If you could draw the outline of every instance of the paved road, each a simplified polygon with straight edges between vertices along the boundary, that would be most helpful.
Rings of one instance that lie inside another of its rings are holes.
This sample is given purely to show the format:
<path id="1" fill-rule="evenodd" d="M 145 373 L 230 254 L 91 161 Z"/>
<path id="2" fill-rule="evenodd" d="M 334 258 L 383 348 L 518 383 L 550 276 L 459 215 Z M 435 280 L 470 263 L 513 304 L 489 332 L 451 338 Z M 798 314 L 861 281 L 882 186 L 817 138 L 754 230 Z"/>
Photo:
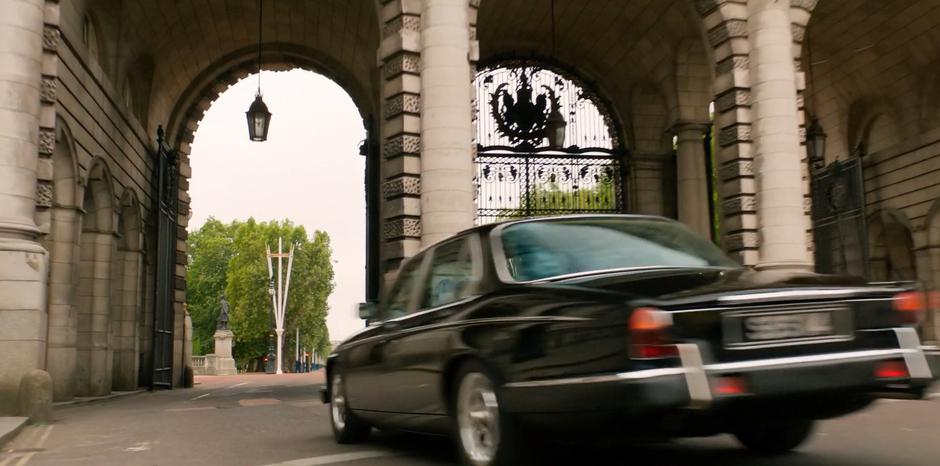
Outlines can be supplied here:
<path id="1" fill-rule="evenodd" d="M 29 427 L 0 454 L 0 466 L 83 465 L 265 465 L 284 462 L 297 466 L 336 465 L 354 466 L 377 465 L 454 465 L 451 445 L 447 440 L 403 435 L 380 435 L 365 446 L 341 446 L 333 443 L 325 407 L 318 402 L 315 387 L 321 383 L 321 374 L 305 375 L 252 375 L 206 378 L 194 389 L 146 393 L 114 400 L 57 409 L 53 425 Z M 596 449 L 556 448 L 547 464 L 846 465 L 940 465 L 940 395 L 934 394 L 930 400 L 881 402 L 858 414 L 822 423 L 814 438 L 795 454 L 773 460 L 748 455 L 728 436 Z"/>

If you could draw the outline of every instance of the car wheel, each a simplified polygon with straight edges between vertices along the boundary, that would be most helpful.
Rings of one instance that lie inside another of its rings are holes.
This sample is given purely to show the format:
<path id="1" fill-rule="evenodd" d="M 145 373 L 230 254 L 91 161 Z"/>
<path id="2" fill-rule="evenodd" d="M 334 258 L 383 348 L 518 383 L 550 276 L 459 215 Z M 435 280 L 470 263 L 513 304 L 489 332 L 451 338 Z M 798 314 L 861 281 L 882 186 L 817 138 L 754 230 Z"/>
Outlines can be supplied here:
<path id="1" fill-rule="evenodd" d="M 465 365 L 455 379 L 453 399 L 453 413 L 458 451 L 462 464 L 469 466 L 492 466 L 524 464 L 522 438 L 518 427 L 502 409 L 499 404 L 494 377 L 480 364 L 472 362 Z"/>
<path id="2" fill-rule="evenodd" d="M 337 372 L 331 377 L 330 386 L 330 419 L 335 440 L 341 444 L 357 443 L 368 438 L 371 432 L 371 427 L 352 412 L 347 401 L 344 379 L 341 373 Z"/>
<path id="3" fill-rule="evenodd" d="M 767 455 L 776 455 L 788 452 L 800 445 L 810 436 L 814 421 L 805 419 L 769 421 L 764 423 L 749 425 L 733 433 L 739 442 L 747 448 L 757 453 Z"/>

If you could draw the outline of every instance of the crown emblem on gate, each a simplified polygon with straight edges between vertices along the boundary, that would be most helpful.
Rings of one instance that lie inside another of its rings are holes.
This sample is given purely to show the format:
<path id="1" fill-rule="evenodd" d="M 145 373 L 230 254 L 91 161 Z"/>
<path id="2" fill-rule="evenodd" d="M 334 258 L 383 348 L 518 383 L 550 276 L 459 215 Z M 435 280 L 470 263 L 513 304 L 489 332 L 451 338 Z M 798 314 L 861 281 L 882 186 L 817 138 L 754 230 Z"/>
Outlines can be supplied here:
<path id="1" fill-rule="evenodd" d="M 520 79 L 516 87 L 514 96 L 507 90 L 509 83 L 501 83 L 490 96 L 490 111 L 497 126 L 497 132 L 508 138 L 511 145 L 535 147 L 540 145 L 547 136 L 546 131 L 548 127 L 551 111 L 560 107 L 559 100 L 554 90 L 548 86 L 543 85 L 539 88 L 545 91 L 537 93 L 531 84 L 532 69 L 522 70 L 519 74 Z"/>

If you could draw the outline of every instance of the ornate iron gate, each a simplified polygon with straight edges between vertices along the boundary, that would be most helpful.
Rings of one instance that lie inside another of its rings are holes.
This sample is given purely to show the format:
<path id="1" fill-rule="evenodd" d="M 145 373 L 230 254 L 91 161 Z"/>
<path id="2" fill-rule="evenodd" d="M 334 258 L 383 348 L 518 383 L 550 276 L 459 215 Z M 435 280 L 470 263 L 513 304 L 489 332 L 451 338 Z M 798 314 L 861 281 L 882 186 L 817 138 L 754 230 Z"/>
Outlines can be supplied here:
<path id="1" fill-rule="evenodd" d="M 478 217 L 481 224 L 506 218 L 554 215 L 568 213 L 616 213 L 622 211 L 623 200 L 619 187 L 622 174 L 620 159 L 606 155 L 588 155 L 539 151 L 528 152 L 487 150 L 479 153 L 476 160 L 478 192 Z"/>
<path id="2" fill-rule="evenodd" d="M 848 160 L 835 162 L 813 174 L 811 186 L 812 194 L 812 214 L 815 249 L 816 271 L 824 273 L 840 273 L 868 277 L 867 247 L 868 243 L 863 180 L 861 158 L 855 157 Z"/>
<path id="3" fill-rule="evenodd" d="M 153 214 L 156 218 L 154 223 L 156 227 L 156 266 L 153 333 L 153 375 L 150 387 L 172 388 L 174 321 L 174 285 L 176 242 L 177 237 L 178 167 L 177 154 L 166 145 L 164 138 L 164 131 L 161 126 L 158 130 L 157 145 L 154 164 L 155 170 L 155 185 Z"/>
<path id="4" fill-rule="evenodd" d="M 579 213 L 620 213 L 624 207 L 623 187 L 625 176 L 623 164 L 626 151 L 622 149 L 616 125 L 606 104 L 582 82 L 559 68 L 521 60 L 507 60 L 482 68 L 475 81 L 477 103 L 489 110 L 477 112 L 476 197 L 478 223 L 487 223 L 507 218 Z"/>

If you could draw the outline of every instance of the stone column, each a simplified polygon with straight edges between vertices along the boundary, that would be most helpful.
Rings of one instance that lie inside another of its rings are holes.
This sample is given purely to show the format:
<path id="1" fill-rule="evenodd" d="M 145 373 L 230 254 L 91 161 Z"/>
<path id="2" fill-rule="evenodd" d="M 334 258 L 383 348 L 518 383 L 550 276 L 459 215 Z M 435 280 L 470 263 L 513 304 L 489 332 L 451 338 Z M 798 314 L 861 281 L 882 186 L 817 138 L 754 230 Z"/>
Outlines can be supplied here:
<path id="1" fill-rule="evenodd" d="M 432 244 L 474 224 L 475 212 L 473 178 L 471 106 L 469 17 L 467 0 L 425 0 L 421 23 L 421 95 L 422 107 L 421 130 L 421 239 L 422 245 Z"/>
<path id="2" fill-rule="evenodd" d="M 16 409 L 20 379 L 31 370 L 44 368 L 46 340 L 46 299 L 47 261 L 45 249 L 36 241 L 39 231 L 35 221 L 37 190 L 37 176 L 41 77 L 42 73 L 44 6 L 43 0 L 0 0 L 0 120 L 0 297 L 0 354 L 3 358 L 0 368 L 0 415 L 13 413 Z"/>
<path id="3" fill-rule="evenodd" d="M 704 124 L 683 123 L 676 126 L 677 142 L 677 174 L 678 220 L 684 223 L 694 231 L 707 238 L 711 238 L 711 223 L 709 215 L 709 195 L 705 160 L 704 139 L 704 134 L 708 127 Z"/>
<path id="4" fill-rule="evenodd" d="M 804 201 L 797 108 L 795 71 L 792 50 L 792 38 L 789 0 L 748 0 L 748 14 L 747 27 L 751 45 L 750 54 L 750 71 L 752 114 L 752 137 L 754 142 L 756 171 L 759 244 L 758 269 L 808 270 L 812 268 L 812 260 L 809 254 L 806 219 L 804 215 Z"/>

